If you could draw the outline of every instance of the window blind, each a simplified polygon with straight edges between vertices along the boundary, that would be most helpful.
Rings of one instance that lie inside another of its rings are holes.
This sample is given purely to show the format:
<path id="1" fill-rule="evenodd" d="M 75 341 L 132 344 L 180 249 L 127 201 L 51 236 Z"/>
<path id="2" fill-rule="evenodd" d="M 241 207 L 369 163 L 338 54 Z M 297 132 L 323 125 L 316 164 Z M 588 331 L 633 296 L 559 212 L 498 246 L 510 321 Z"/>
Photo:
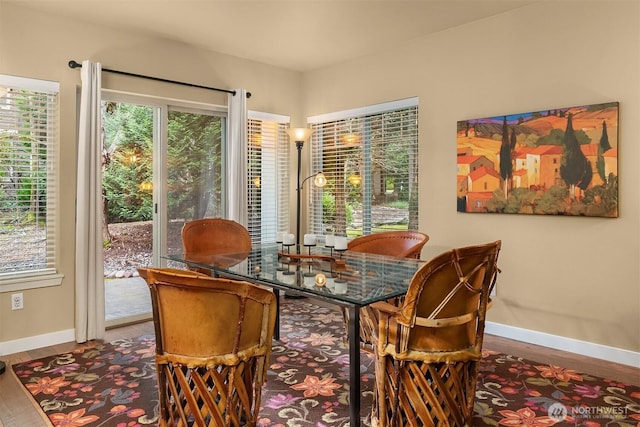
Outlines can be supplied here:
<path id="1" fill-rule="evenodd" d="M 249 230 L 253 243 L 270 242 L 275 242 L 277 231 L 289 230 L 289 155 L 288 136 L 285 131 L 289 126 L 289 117 L 249 111 L 248 117 L 248 182 Z"/>
<path id="2" fill-rule="evenodd" d="M 317 234 L 333 233 L 353 237 L 389 230 L 408 229 L 418 229 L 418 107 L 416 97 L 411 99 L 309 118 L 310 125 L 315 131 L 311 138 L 313 163 L 314 170 L 322 170 L 329 181 L 311 207 L 312 231 Z"/>
<path id="3" fill-rule="evenodd" d="M 55 234 L 57 180 L 55 164 L 59 84 L 51 82 L 0 75 L 0 245 L 11 248 L 10 255 L 0 260 L 0 279 L 25 277 L 55 272 L 56 257 Z"/>

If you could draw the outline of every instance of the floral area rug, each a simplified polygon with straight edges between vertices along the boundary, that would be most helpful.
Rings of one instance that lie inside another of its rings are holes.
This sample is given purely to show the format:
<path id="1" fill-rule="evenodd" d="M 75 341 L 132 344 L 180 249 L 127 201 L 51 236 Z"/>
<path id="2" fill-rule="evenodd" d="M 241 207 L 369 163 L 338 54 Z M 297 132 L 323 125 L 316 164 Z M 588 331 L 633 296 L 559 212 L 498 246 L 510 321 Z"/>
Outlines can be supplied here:
<path id="1" fill-rule="evenodd" d="M 119 340 L 72 352 L 13 365 L 14 372 L 52 424 L 57 427 L 103 426 L 114 427 L 137 427 L 157 425 L 158 404 L 154 363 L 154 336 L 143 336 L 135 339 Z M 486 350 L 481 364 L 473 426 L 598 426 L 640 427 L 640 388 L 555 366 Z M 348 410 L 348 352 L 343 340 L 345 333 L 340 311 L 318 306 L 306 300 L 284 300 L 281 315 L 281 341 L 274 341 L 267 382 L 263 392 L 259 426 L 316 427 L 343 427 L 349 425 Z M 361 366 L 363 425 L 370 425 L 370 412 L 374 382 L 373 360 L 370 354 L 362 351 Z"/>

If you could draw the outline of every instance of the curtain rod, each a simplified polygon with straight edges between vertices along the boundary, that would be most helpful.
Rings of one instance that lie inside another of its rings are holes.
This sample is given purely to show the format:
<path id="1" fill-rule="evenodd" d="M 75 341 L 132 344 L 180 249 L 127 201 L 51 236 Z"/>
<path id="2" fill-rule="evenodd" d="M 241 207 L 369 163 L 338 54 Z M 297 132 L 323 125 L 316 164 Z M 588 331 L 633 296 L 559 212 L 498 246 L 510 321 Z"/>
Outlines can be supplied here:
<path id="1" fill-rule="evenodd" d="M 213 87 L 209 87 L 195 84 L 160 78 L 156 77 L 143 75 L 105 68 L 102 68 L 102 71 L 107 72 L 128 76 L 142 78 L 157 81 L 204 89 L 228 93 L 236 96 L 236 91 L 234 90 L 221 89 Z M 82 68 L 82 64 L 77 62 L 74 60 L 70 60 L 67 65 L 71 68 Z M 251 93 L 247 91 L 246 95 L 247 99 L 251 97 Z"/>

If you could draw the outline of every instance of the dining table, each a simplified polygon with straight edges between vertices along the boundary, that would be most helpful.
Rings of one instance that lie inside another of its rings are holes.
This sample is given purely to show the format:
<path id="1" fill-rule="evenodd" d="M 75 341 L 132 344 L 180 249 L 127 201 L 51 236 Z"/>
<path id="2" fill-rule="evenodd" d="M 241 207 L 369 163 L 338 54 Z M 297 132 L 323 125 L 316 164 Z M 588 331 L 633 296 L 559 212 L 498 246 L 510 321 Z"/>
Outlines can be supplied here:
<path id="1" fill-rule="evenodd" d="M 281 243 L 253 244 L 250 251 L 236 253 L 192 254 L 187 257 L 180 253 L 164 255 L 164 259 L 193 268 L 209 270 L 215 276 L 245 281 L 272 288 L 277 297 L 278 311 L 274 339 L 279 340 L 280 290 L 287 295 L 308 297 L 346 308 L 349 322 L 347 336 L 349 351 L 349 413 L 351 426 L 361 426 L 360 333 L 360 309 L 373 303 L 404 295 L 414 274 L 429 259 L 447 250 L 443 246 L 427 245 L 422 252 L 422 259 L 401 258 L 336 249 L 320 245 L 285 245 Z"/>

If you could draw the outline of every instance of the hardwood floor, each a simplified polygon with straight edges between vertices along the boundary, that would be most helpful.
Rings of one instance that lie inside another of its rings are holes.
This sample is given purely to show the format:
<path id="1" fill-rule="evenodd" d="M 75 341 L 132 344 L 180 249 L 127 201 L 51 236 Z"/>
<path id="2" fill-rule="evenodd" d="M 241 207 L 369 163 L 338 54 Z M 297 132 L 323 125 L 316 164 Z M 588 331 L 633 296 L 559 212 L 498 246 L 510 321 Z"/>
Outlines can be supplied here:
<path id="1" fill-rule="evenodd" d="M 484 347 L 497 351 L 522 357 L 534 361 L 553 364 L 598 376 L 616 380 L 640 387 L 640 368 L 617 364 L 597 359 L 520 342 L 486 334 Z M 15 378 L 10 367 L 14 363 L 40 358 L 72 350 L 76 348 L 93 346 L 92 342 L 80 345 L 72 342 L 0 357 L 7 365 L 7 372 L 0 376 L 0 427 L 45 427 L 49 425 L 41 417 L 40 412 L 35 409 L 32 402 L 24 389 Z M 109 342 L 119 338 L 126 338 L 153 333 L 153 322 L 146 322 L 108 330 L 106 334 L 105 341 Z"/>

